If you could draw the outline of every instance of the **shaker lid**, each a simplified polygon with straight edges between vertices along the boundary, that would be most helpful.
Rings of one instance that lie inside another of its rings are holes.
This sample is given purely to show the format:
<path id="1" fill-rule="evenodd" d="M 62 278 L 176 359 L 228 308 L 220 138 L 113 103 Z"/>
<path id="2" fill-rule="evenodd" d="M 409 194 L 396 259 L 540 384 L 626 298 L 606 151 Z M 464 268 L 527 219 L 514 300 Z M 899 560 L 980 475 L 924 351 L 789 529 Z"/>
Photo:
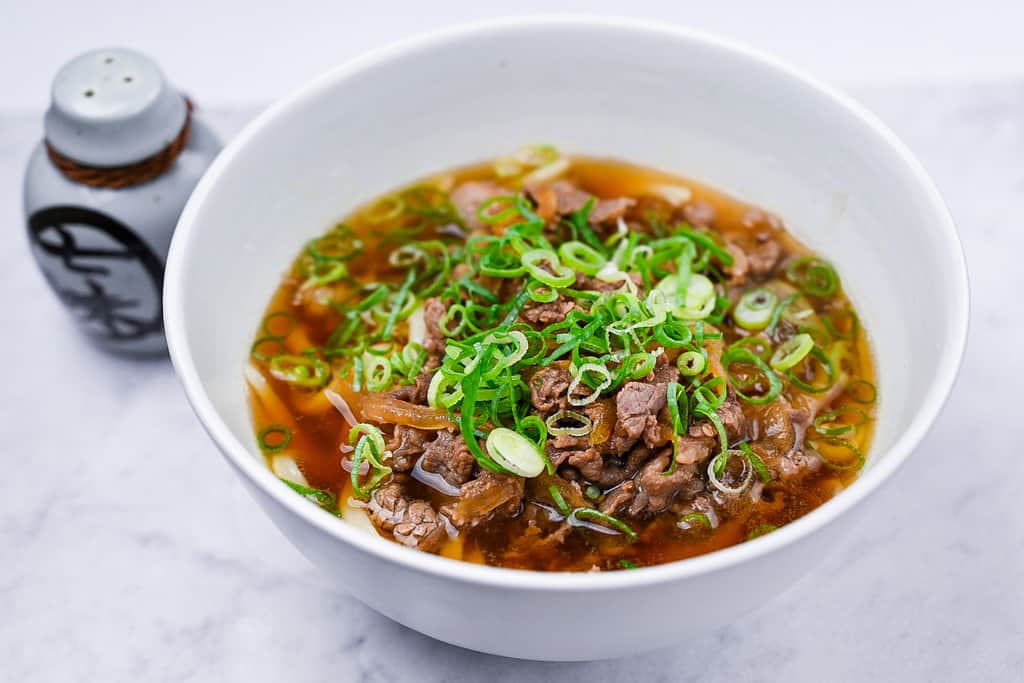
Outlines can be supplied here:
<path id="1" fill-rule="evenodd" d="M 59 70 L 52 85 L 51 104 L 44 120 L 46 140 L 60 154 L 84 165 L 99 167 L 117 167 L 141 161 L 163 150 L 179 135 L 186 120 L 186 104 L 182 95 L 169 86 L 157 65 L 143 54 L 123 47 L 89 51 L 71 60 Z"/>

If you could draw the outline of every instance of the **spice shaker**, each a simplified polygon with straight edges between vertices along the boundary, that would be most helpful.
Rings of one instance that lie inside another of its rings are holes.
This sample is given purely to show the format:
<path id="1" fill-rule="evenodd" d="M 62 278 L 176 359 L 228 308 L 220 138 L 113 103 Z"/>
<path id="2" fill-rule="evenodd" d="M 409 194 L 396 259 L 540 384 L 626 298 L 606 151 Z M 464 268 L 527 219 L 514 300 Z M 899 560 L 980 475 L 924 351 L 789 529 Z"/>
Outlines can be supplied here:
<path id="1" fill-rule="evenodd" d="M 48 284 L 75 318 L 80 329 L 107 351 L 126 355 L 153 355 L 166 353 L 162 319 L 163 270 L 174 227 L 194 187 L 221 147 L 216 137 L 196 115 L 189 100 L 169 85 L 157 64 L 139 52 L 118 48 L 92 50 L 73 59 L 61 68 L 53 81 L 50 106 L 44 118 L 45 138 L 31 154 L 24 181 L 24 204 L 31 250 Z"/>

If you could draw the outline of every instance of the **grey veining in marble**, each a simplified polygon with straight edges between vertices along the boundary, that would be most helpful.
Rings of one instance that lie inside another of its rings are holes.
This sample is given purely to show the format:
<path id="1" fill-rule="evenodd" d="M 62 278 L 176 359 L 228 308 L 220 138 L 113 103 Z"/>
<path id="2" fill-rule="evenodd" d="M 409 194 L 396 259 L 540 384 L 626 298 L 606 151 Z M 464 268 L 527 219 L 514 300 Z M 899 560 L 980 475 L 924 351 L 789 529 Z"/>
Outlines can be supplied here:
<path id="1" fill-rule="evenodd" d="M 1024 82 L 947 89 L 909 88 L 857 92 L 913 147 L 942 189 L 961 228 L 970 266 L 974 305 L 969 349 L 960 381 L 942 418 L 919 452 L 861 513 L 861 523 L 840 553 L 826 559 L 807 579 L 740 623 L 652 655 L 591 664 L 539 664 L 500 659 L 452 648 L 404 629 L 333 589 L 280 535 L 254 506 L 193 419 L 168 362 L 125 362 L 96 351 L 77 334 L 28 258 L 20 213 L 20 174 L 23 161 L 40 132 L 38 117 L 0 116 L 0 279 L 5 302 L 0 340 L 0 462 L 0 680 L 7 681 L 421 681 L 731 681 L 999 681 L 1024 680 L 1024 519 L 1020 494 L 1024 465 L 1017 431 L 1022 421 L 1024 240 Z M 210 118 L 228 138 L 252 112 L 221 113 Z M 680 619 L 700 619 L 680 604 Z"/>

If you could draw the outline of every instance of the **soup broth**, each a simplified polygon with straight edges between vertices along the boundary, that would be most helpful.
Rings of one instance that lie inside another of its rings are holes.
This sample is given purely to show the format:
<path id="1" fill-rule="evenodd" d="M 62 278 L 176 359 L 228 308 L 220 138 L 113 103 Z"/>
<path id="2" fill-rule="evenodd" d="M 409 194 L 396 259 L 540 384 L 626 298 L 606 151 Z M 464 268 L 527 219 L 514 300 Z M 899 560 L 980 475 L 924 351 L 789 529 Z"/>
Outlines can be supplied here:
<path id="1" fill-rule="evenodd" d="M 690 557 L 754 539 L 802 516 L 835 495 L 857 475 L 870 443 L 877 392 L 866 336 L 832 266 L 787 234 L 779 218 L 694 181 L 617 161 L 560 155 L 549 147 L 533 147 L 499 160 L 439 174 L 368 203 L 302 250 L 268 305 L 245 369 L 258 440 L 272 471 L 326 512 L 407 546 L 466 561 L 533 570 L 576 571 L 633 569 Z"/>

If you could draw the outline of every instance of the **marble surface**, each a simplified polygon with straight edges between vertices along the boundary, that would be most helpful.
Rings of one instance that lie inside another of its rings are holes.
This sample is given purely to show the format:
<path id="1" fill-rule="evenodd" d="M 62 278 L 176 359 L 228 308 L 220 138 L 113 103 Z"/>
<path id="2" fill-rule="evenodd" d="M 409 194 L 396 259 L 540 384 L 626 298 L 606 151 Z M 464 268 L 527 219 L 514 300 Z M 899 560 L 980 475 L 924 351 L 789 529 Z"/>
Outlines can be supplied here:
<path id="1" fill-rule="evenodd" d="M 544 664 L 501 659 L 450 647 L 398 626 L 335 589 L 284 540 L 248 497 L 195 421 L 168 362 L 128 362 L 105 357 L 77 334 L 28 258 L 20 204 L 21 167 L 40 132 L 39 116 L 0 115 L 0 256 L 0 284 L 6 301 L 0 356 L 5 360 L 0 387 L 0 460 L 7 472 L 0 481 L 0 680 L 8 681 L 403 681 L 589 681 L 830 681 L 897 680 L 1004 681 L 1024 679 L 1024 518 L 1020 504 L 1024 465 L 1012 428 L 1021 422 L 1024 269 L 1018 259 L 1024 248 L 1024 81 L 951 88 L 862 89 L 854 93 L 887 120 L 918 154 L 942 188 L 961 229 L 971 270 L 974 306 L 969 347 L 961 379 L 939 423 L 914 457 L 860 514 L 862 521 L 838 554 L 824 559 L 803 582 L 739 623 L 653 654 L 602 663 Z M 211 119 L 227 138 L 254 112 L 218 110 Z M 700 618 L 680 606 L 680 619 Z"/>

